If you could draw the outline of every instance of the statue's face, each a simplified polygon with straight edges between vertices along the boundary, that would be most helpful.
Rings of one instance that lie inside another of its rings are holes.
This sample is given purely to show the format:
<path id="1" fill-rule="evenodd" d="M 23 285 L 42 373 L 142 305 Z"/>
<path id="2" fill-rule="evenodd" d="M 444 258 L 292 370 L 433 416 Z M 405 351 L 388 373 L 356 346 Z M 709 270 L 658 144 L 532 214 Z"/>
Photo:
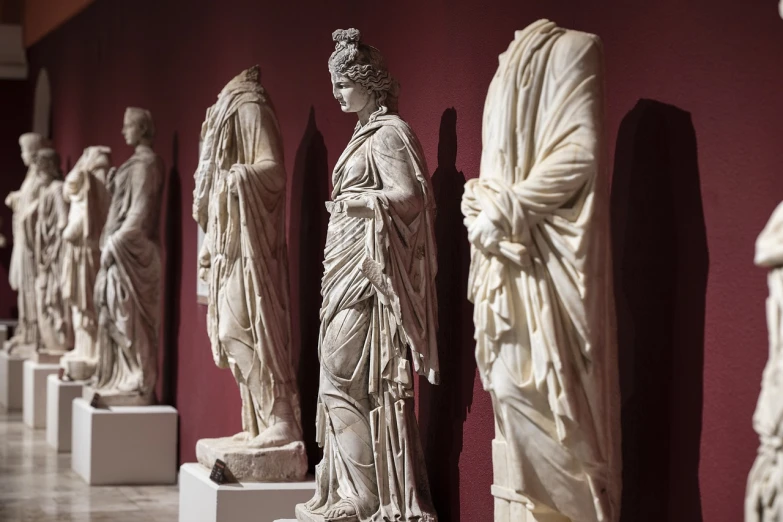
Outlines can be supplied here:
<path id="1" fill-rule="evenodd" d="M 344 76 L 333 74 L 331 75 L 334 97 L 340 103 L 342 111 L 346 113 L 356 113 L 360 112 L 373 102 L 373 94 L 361 85 L 351 80 Z"/>
<path id="2" fill-rule="evenodd" d="M 53 177 L 53 173 L 55 169 L 53 162 L 49 158 L 43 157 L 39 157 L 35 163 L 35 169 L 38 176 L 45 177 Z"/>
<path id="3" fill-rule="evenodd" d="M 35 151 L 36 150 L 28 145 L 21 145 L 21 157 L 23 162 L 25 166 L 29 167 L 31 165 Z"/>
<path id="4" fill-rule="evenodd" d="M 122 131 L 122 133 L 128 145 L 134 146 L 140 143 L 144 134 L 145 130 L 140 122 L 126 114 L 124 120 Z"/>

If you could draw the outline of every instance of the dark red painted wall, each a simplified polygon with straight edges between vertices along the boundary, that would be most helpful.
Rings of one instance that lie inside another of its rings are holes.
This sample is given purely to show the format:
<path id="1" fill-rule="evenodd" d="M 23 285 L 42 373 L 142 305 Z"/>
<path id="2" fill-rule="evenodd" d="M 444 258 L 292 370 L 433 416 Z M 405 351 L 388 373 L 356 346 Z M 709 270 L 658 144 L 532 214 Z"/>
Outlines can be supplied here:
<path id="1" fill-rule="evenodd" d="M 0 80 L 0 100 L 3 100 L 0 110 L 0 164 L 2 168 L 0 175 L 0 217 L 2 221 L 0 232 L 5 236 L 7 244 L 5 248 L 0 249 L 0 318 L 17 318 L 17 294 L 9 287 L 8 276 L 12 246 L 12 235 L 11 212 L 4 202 L 6 195 L 10 192 L 19 188 L 27 170 L 22 161 L 18 139 L 20 135 L 31 130 L 32 114 L 32 84 L 25 80 Z"/>
<path id="2" fill-rule="evenodd" d="M 242 68 L 258 62 L 281 121 L 291 182 L 290 237 L 297 343 L 303 343 L 299 369 L 309 441 L 312 437 L 315 366 L 312 321 L 317 309 L 324 198 L 328 174 L 347 141 L 355 121 L 340 112 L 331 95 L 326 63 L 332 48 L 330 34 L 335 28 L 360 27 L 368 41 L 381 49 L 402 85 L 401 110 L 421 139 L 435 181 L 439 205 L 438 240 L 444 257 L 440 279 L 442 387 L 419 394 L 419 412 L 436 503 L 444 521 L 484 522 L 492 519 L 490 439 L 494 436 L 491 403 L 475 377 L 470 308 L 465 299 L 466 241 L 457 206 L 463 181 L 478 175 L 482 108 L 488 84 L 514 32 L 541 17 L 602 36 L 606 50 L 608 168 L 616 173 L 613 207 L 627 462 L 625 508 L 627 521 L 740 521 L 745 479 L 758 445 L 750 423 L 768 347 L 764 315 L 765 273 L 752 265 L 754 239 L 783 193 L 780 144 L 783 133 L 783 25 L 774 2 L 681 1 L 519 2 L 295 2 L 138 0 L 134 2 L 98 2 L 30 49 L 31 64 L 49 68 L 53 91 L 53 134 L 59 150 L 72 164 L 86 145 L 112 145 L 117 163 L 130 155 L 119 134 L 123 110 L 128 104 L 150 108 L 158 128 L 157 149 L 174 170 L 169 195 L 169 282 L 176 306 L 169 309 L 171 329 L 167 349 L 173 359 L 160 390 L 180 410 L 180 461 L 193 461 L 195 440 L 240 430 L 239 396 L 231 375 L 213 366 L 205 329 L 205 310 L 195 302 L 196 224 L 189 218 L 199 129 L 205 111 L 225 83 Z"/>

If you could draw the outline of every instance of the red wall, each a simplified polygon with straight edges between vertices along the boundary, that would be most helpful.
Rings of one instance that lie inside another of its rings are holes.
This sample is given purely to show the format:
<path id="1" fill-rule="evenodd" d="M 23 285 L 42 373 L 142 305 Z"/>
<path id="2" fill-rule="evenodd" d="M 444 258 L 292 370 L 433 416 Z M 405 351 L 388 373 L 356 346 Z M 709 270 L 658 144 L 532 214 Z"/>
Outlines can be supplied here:
<path id="1" fill-rule="evenodd" d="M 25 80 L 0 80 L 0 100 L 3 100 L 0 112 L 0 163 L 3 167 L 0 173 L 0 217 L 2 221 L 0 232 L 6 237 L 6 247 L 0 250 L 0 318 L 16 318 L 18 313 L 16 292 L 11 289 L 8 279 L 12 246 L 12 215 L 10 209 L 3 203 L 8 193 L 19 188 L 27 170 L 22 161 L 18 139 L 20 135 L 31 130 L 32 114 L 32 86 Z"/>
<path id="2" fill-rule="evenodd" d="M 112 145 L 118 163 L 131 153 L 119 136 L 123 109 L 129 104 L 149 108 L 157 118 L 157 149 L 169 166 L 176 165 L 168 219 L 170 279 L 175 304 L 167 349 L 175 362 L 166 369 L 161 392 L 180 409 L 181 461 L 193 461 L 195 440 L 240 430 L 239 396 L 231 375 L 213 366 L 205 329 L 205 309 L 195 302 L 196 225 L 189 216 L 199 130 L 205 110 L 225 83 L 241 69 L 257 62 L 280 117 L 295 200 L 289 212 L 293 299 L 302 307 L 295 315 L 298 339 L 304 340 L 299 371 L 305 404 L 305 425 L 311 426 L 315 374 L 312 316 L 318 297 L 311 289 L 320 274 L 319 244 L 322 240 L 324 179 L 348 140 L 355 121 L 341 112 L 332 98 L 326 63 L 333 46 L 329 35 L 335 28 L 360 27 L 369 42 L 381 49 L 402 85 L 401 111 L 419 135 L 438 186 L 441 262 L 441 358 L 444 362 L 443 387 L 420 393 L 419 410 L 436 503 L 444 521 L 482 522 L 492 520 L 490 440 L 493 434 L 491 403 L 475 377 L 469 306 L 465 301 L 465 234 L 457 208 L 462 182 L 478 175 L 482 108 L 488 84 L 514 32 L 541 17 L 602 36 L 605 48 L 608 109 L 607 146 L 616 181 L 613 205 L 627 444 L 626 521 L 740 521 L 745 482 L 758 443 L 750 425 L 767 350 L 764 272 L 752 266 L 754 239 L 783 193 L 780 138 L 783 134 L 783 25 L 774 2 L 689 1 L 631 2 L 620 1 L 527 3 L 509 0 L 486 2 L 188 2 L 140 0 L 133 2 L 97 2 L 29 50 L 32 65 L 48 67 L 53 87 L 53 133 L 58 148 L 72 163 L 87 144 Z"/>

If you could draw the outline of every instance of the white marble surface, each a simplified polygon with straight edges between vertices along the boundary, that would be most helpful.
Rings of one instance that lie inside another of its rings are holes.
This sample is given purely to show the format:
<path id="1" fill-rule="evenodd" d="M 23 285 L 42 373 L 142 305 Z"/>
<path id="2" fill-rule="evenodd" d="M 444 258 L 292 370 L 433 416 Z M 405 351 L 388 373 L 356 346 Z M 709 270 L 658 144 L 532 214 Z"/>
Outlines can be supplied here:
<path id="1" fill-rule="evenodd" d="M 0 407 L 10 412 L 21 411 L 23 407 L 23 402 L 24 388 L 23 384 L 24 366 L 25 359 L 11 355 L 5 350 L 0 350 Z"/>
<path id="2" fill-rule="evenodd" d="M 154 405 L 158 365 L 157 357 L 161 311 L 160 300 L 162 269 L 160 255 L 159 225 L 161 217 L 165 169 L 162 159 L 151 149 L 156 130 L 151 114 L 145 109 L 129 107 L 125 113 L 122 131 L 127 144 L 135 148 L 132 156 L 119 168 L 110 172 L 108 185 L 112 198 L 107 219 L 101 239 L 101 267 L 95 283 L 95 296 L 98 313 L 98 357 L 94 383 L 96 389 L 103 396 L 115 398 L 114 404 Z"/>
<path id="3" fill-rule="evenodd" d="M 74 399 L 81 397 L 83 384 L 78 382 L 61 381 L 56 373 L 47 377 L 47 410 L 46 435 L 47 443 L 59 452 L 71 452 L 72 425 L 72 403 Z"/>
<path id="4" fill-rule="evenodd" d="M 783 438 L 783 202 L 774 212 L 756 242 L 755 264 L 769 270 L 768 277 L 769 296 L 766 302 L 766 311 L 769 335 L 769 356 L 762 376 L 761 391 L 753 417 L 753 426 L 760 439 L 758 454 L 748 477 L 745 501 L 745 522 L 777 522 L 783 519 L 783 448 L 780 443 Z"/>
<path id="5" fill-rule="evenodd" d="M 217 485 L 209 479 L 210 470 L 199 464 L 189 463 L 180 467 L 180 522 L 271 522 L 294 511 L 295 505 L 310 499 L 316 486 L 312 480 L 300 482 L 243 482 L 232 484 Z"/>
<path id="6" fill-rule="evenodd" d="M 202 126 L 199 163 L 195 176 L 193 216 L 205 234 L 198 258 L 200 276 L 208 285 L 207 327 L 216 366 L 229 368 L 237 381 L 242 399 L 242 436 L 211 441 L 243 459 L 235 460 L 238 470 L 262 469 L 265 452 L 243 452 L 247 449 L 275 448 L 301 441 L 302 435 L 298 389 L 291 357 L 289 286 L 285 225 L 286 205 L 286 175 L 280 129 L 271 100 L 261 84 L 259 66 L 254 66 L 240 73 L 222 89 L 215 104 L 209 108 Z M 281 480 L 296 473 L 298 481 L 305 477 L 301 459 L 291 459 L 291 466 L 286 470 L 286 460 L 278 460 L 275 467 Z M 250 480 L 261 477 L 257 473 L 237 478 Z M 268 473 L 263 480 L 273 479 L 274 475 Z"/>
<path id="7" fill-rule="evenodd" d="M 477 364 L 484 388 L 492 394 L 497 429 L 493 446 L 495 522 L 527 520 L 613 522 L 620 516 L 621 465 L 619 384 L 609 234 L 609 176 L 601 160 L 604 148 L 604 101 L 602 44 L 596 35 L 565 29 L 547 20 L 539 20 L 519 32 L 500 58 L 484 107 L 480 176 L 466 182 L 462 208 L 472 250 L 469 287 L 474 313 Z"/>
<path id="8" fill-rule="evenodd" d="M 113 407 L 109 409 L 94 409 L 84 399 L 78 398 L 72 402 L 72 469 L 90 485 L 133 485 L 172 484 L 176 482 L 177 470 L 177 434 L 178 414 L 174 408 L 167 406 L 143 406 Z"/>
<path id="9" fill-rule="evenodd" d="M 26 426 L 36 429 L 41 429 L 46 427 L 47 415 L 47 380 L 48 376 L 57 374 L 59 370 L 59 364 L 41 364 L 29 359 L 24 362 L 23 403 L 23 419 Z"/>
<path id="10" fill-rule="evenodd" d="M 20 413 L 0 413 L 0 521 L 17 522 L 171 522 L 177 521 L 178 509 L 178 492 L 176 486 L 89 486 L 70 469 L 70 455 L 58 453 L 46 444 L 44 431 L 30 430 L 23 425 Z"/>

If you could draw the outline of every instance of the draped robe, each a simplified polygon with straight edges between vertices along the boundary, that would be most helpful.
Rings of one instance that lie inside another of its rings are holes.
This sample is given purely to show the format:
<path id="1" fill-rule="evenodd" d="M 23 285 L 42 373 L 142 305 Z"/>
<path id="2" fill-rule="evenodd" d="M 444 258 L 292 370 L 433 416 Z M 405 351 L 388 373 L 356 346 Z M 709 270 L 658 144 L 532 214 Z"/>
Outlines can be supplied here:
<path id="1" fill-rule="evenodd" d="M 783 453 L 780 442 L 783 438 L 783 356 L 783 204 L 779 204 L 757 240 L 755 264 L 770 268 L 768 277 L 769 295 L 766 305 L 769 339 L 769 356 L 762 376 L 762 388 L 753 417 L 753 426 L 760 439 L 758 454 L 748 476 L 745 503 L 745 522 L 778 522 L 783 519 Z"/>
<path id="2" fill-rule="evenodd" d="M 223 89 L 216 104 L 208 110 L 202 130 L 202 148 L 194 200 L 194 216 L 206 233 L 201 258 L 209 259 L 208 331 L 216 364 L 220 367 L 230 366 L 239 386 L 243 402 L 243 430 L 255 436 L 272 424 L 271 411 L 277 397 L 290 398 L 297 425 L 300 421 L 298 390 L 291 360 L 287 248 L 285 234 L 286 177 L 280 132 L 274 110 L 263 89 L 257 82 L 234 79 Z M 229 171 L 233 176 L 233 187 L 228 184 Z"/>
<path id="3" fill-rule="evenodd" d="M 154 388 L 157 377 L 157 352 L 160 310 L 161 261 L 158 229 L 161 210 L 164 168 L 162 160 L 149 147 L 140 145 L 128 161 L 123 164 L 108 182 L 113 195 L 102 239 L 103 256 L 110 256 L 113 261 L 106 267 L 100 268 L 95 287 L 95 298 L 99 311 L 98 364 L 94 378 L 96 391 L 103 395 L 125 395 L 144 403 L 154 402 Z"/>
<path id="4" fill-rule="evenodd" d="M 110 201 L 110 196 L 103 181 L 90 171 L 85 163 L 90 157 L 88 148 L 63 182 L 64 197 L 70 204 L 67 227 L 63 232 L 63 250 L 62 289 L 63 299 L 72 308 L 74 336 L 74 350 L 64 356 L 64 362 L 73 360 L 92 361 L 97 358 L 97 312 L 94 297 L 95 283 L 100 266 L 100 238 L 107 218 Z M 70 367 L 65 363 L 66 373 L 70 372 Z"/>
<path id="5" fill-rule="evenodd" d="M 435 384 L 439 381 L 436 339 L 437 307 L 434 282 L 437 266 L 433 227 L 434 205 L 424 157 L 418 140 L 406 123 L 395 115 L 378 115 L 363 126 L 359 125 L 334 169 L 332 198 L 324 264 L 319 352 L 321 368 L 316 435 L 325 455 L 316 472 L 316 493 L 304 510 L 320 515 L 342 499 L 353 503 L 360 521 L 413 520 L 435 521 L 413 407 L 413 375 L 410 366 Z M 407 176 L 418 189 L 416 199 L 423 209 L 408 223 L 396 211 L 396 202 L 382 180 Z M 371 217 L 356 217 L 343 210 L 345 203 L 362 199 L 372 205 Z"/>
<path id="6" fill-rule="evenodd" d="M 35 167 L 31 165 L 20 189 L 16 194 L 12 220 L 12 234 L 13 242 L 11 262 L 9 272 L 9 281 L 11 288 L 18 292 L 17 301 L 19 317 L 13 338 L 14 343 L 21 345 L 30 345 L 34 347 L 37 343 L 39 334 L 37 315 L 36 294 L 35 231 L 36 227 L 38 198 L 41 189 L 44 185 L 43 180 L 37 176 Z"/>
<path id="7" fill-rule="evenodd" d="M 37 275 L 36 280 L 36 297 L 41 350 L 53 354 L 61 354 L 72 348 L 73 342 L 70 311 L 64 302 L 61 285 L 63 232 L 67 222 L 68 206 L 63 196 L 63 181 L 55 180 L 41 190 L 38 206 L 38 216 L 36 222 L 35 255 Z"/>
<path id="8" fill-rule="evenodd" d="M 468 296 L 475 303 L 474 314 L 477 361 L 484 387 L 492 394 L 496 421 L 496 438 L 492 445 L 495 474 L 496 520 L 515 520 L 525 516 L 521 509 L 558 513 L 578 522 L 615 521 L 619 516 L 621 478 L 620 469 L 619 390 L 611 278 L 607 178 L 600 165 L 603 112 L 602 62 L 600 41 L 593 35 L 566 30 L 542 19 L 520 32 L 499 59 L 499 67 L 490 85 L 483 118 L 483 145 L 480 178 L 467 182 L 462 207 L 469 230 L 488 219 L 502 238 L 493 252 L 473 247 Z"/>

